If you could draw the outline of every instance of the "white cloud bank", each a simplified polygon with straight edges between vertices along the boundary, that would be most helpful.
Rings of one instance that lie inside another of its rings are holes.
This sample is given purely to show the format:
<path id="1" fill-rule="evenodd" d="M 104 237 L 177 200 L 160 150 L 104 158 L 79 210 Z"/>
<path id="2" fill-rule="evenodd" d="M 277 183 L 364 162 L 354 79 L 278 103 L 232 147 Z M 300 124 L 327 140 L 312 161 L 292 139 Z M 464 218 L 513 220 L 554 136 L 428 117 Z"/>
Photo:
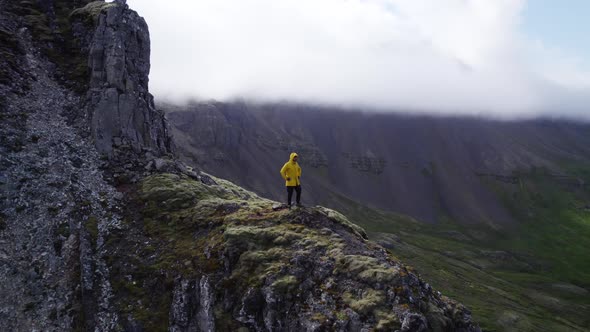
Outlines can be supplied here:
<path id="1" fill-rule="evenodd" d="M 525 117 L 539 115 L 587 117 L 590 106 L 590 73 L 579 71 L 578 59 L 525 37 L 520 32 L 521 17 L 526 0 L 170 0 L 128 0 L 129 5 L 147 19 L 150 28 L 152 40 L 152 65 L 150 89 L 159 98 L 179 100 L 192 98 L 226 100 L 237 98 L 250 98 L 263 101 L 284 100 L 377 108 L 387 110 L 452 114 L 480 114 L 498 117 Z"/>

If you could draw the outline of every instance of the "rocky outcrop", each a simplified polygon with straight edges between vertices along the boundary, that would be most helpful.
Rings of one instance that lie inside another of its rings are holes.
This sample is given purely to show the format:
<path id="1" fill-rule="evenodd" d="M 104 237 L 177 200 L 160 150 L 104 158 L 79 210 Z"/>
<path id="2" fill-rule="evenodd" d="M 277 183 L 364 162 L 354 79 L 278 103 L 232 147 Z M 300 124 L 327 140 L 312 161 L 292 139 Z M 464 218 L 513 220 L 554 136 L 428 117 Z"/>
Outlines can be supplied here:
<path id="1" fill-rule="evenodd" d="M 88 93 L 88 109 L 92 116 L 92 134 L 98 150 L 110 156 L 113 156 L 113 149 L 123 146 L 128 146 L 138 153 L 143 149 L 150 149 L 154 153 L 160 155 L 171 151 L 170 139 L 166 129 L 166 121 L 162 112 L 157 110 L 154 105 L 153 97 L 148 91 L 148 76 L 150 68 L 150 41 L 147 23 L 136 12 L 132 11 L 123 3 L 104 5 L 97 18 L 97 25 L 89 47 L 90 89 Z"/>
<path id="2" fill-rule="evenodd" d="M 101 169 L 104 165 L 92 142 L 85 138 L 78 129 L 68 124 L 67 113 L 83 104 L 80 96 L 54 81 L 52 64 L 44 59 L 25 28 L 14 31 L 23 50 L 22 69 L 28 75 L 16 79 L 17 84 L 10 87 L 13 92 L 5 93 L 0 130 L 0 218 L 2 226 L 0 232 L 0 331 L 68 330 L 111 329 L 116 325 L 117 317 L 108 299 L 111 295 L 108 270 L 102 259 L 101 244 L 105 236 L 117 223 L 121 196 L 103 176 Z"/>
<path id="3" fill-rule="evenodd" d="M 215 331 L 214 315 L 212 310 L 214 304 L 213 293 L 207 276 L 203 275 L 199 280 L 189 280 L 178 278 L 173 293 L 173 299 L 170 307 L 169 328 L 169 332 L 196 331 Z"/>
<path id="4" fill-rule="evenodd" d="M 19 29 L 32 38 L 32 45 L 38 52 L 38 56 L 51 63 L 47 70 L 50 78 L 79 95 L 86 97 L 80 105 L 65 112 L 68 122 L 92 137 L 99 152 L 114 160 L 117 155 L 133 160 L 148 152 L 157 157 L 172 152 L 172 146 L 163 112 L 155 109 L 153 97 L 148 90 L 148 78 L 150 67 L 150 42 L 148 28 L 145 20 L 132 10 L 122 1 L 111 2 L 82 0 L 40 0 L 35 1 L 1 1 L 0 6 L 4 9 L 0 19 L 0 54 L 8 61 L 0 63 L 0 99 L 10 92 L 23 93 L 30 85 L 31 78 L 24 63 L 25 53 L 17 35 Z"/>
<path id="5" fill-rule="evenodd" d="M 8 1 L 1 0 L 0 5 L 0 51 L 3 59 L 0 68 L 0 265 L 0 331 L 61 330 L 116 330 L 118 315 L 112 306 L 109 268 L 104 259 L 103 245 L 107 234 L 118 226 L 120 209 L 124 206 L 123 196 L 112 184 L 139 179 L 144 172 L 163 170 L 177 171 L 180 166 L 164 156 L 171 149 L 163 115 L 153 107 L 153 99 L 147 90 L 147 77 L 149 70 L 149 39 L 145 22 L 123 4 L 72 0 Z M 110 104 L 105 96 L 113 96 L 112 87 L 116 90 L 116 103 Z M 106 163 L 101 156 L 106 154 L 112 158 Z M 116 174 L 123 174 L 124 181 L 117 181 Z M 152 166 L 145 169 L 151 159 Z"/>
<path id="6" fill-rule="evenodd" d="M 479 331 L 465 307 L 434 290 L 411 269 L 405 266 L 381 247 L 367 240 L 365 232 L 338 212 L 318 206 L 292 210 L 275 208 L 276 203 L 258 196 L 222 179 L 210 178 L 209 184 L 172 173 L 149 176 L 131 190 L 136 198 L 132 205 L 145 207 L 138 213 L 128 214 L 121 230 L 112 234 L 106 249 L 112 257 L 115 302 L 122 312 L 122 324 L 141 330 L 153 330 L 167 326 L 170 331 L 446 331 Z"/>

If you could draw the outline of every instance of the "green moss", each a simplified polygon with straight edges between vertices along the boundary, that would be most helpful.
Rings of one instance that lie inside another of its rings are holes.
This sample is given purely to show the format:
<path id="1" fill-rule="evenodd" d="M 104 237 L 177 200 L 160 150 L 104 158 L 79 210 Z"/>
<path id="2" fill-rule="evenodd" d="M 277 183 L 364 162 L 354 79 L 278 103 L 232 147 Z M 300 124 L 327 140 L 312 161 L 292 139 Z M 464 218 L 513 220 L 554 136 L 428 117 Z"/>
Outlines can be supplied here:
<path id="1" fill-rule="evenodd" d="M 120 286 L 127 292 L 128 296 L 143 297 L 145 294 L 144 290 L 138 285 L 136 281 L 129 281 L 125 280 L 123 281 L 122 281 Z"/>
<path id="2" fill-rule="evenodd" d="M 230 278 L 240 282 L 234 286 L 243 289 L 262 286 L 266 279 L 277 274 L 288 264 L 290 253 L 286 250 L 274 247 L 267 250 L 254 250 L 246 251 L 242 253 Z"/>
<path id="3" fill-rule="evenodd" d="M 344 321 L 348 320 L 348 315 L 343 311 L 338 311 L 335 316 L 336 316 L 336 319 L 340 321 Z"/>
<path id="4" fill-rule="evenodd" d="M 147 203 L 147 208 L 143 211 L 154 216 L 165 214 L 169 212 L 206 219 L 216 214 L 220 217 L 235 213 L 231 218 L 240 219 L 250 219 L 251 215 L 271 210 L 272 201 L 266 200 L 244 190 L 231 189 L 236 185 L 228 185 L 226 181 L 216 180 L 220 184 L 210 186 L 183 176 L 172 174 L 159 174 L 147 178 L 141 183 L 140 198 Z M 243 200 L 248 197 L 247 201 Z"/>
<path id="5" fill-rule="evenodd" d="M 173 211 L 189 208 L 197 202 L 197 199 L 209 196 L 207 190 L 206 186 L 194 181 L 189 181 L 177 175 L 171 174 L 164 174 L 150 177 L 143 181 L 140 193 L 142 200 L 153 205 L 148 207 L 150 210 L 154 210 L 158 212 Z"/>
<path id="6" fill-rule="evenodd" d="M 271 286 L 272 287 L 279 292 L 284 293 L 290 292 L 291 291 L 295 289 L 299 284 L 299 282 L 295 276 L 291 275 L 287 275 L 280 278 L 273 282 Z"/>
<path id="7" fill-rule="evenodd" d="M 244 266 L 255 268 L 260 265 L 262 265 L 279 260 L 284 257 L 286 252 L 283 248 L 274 247 L 267 250 L 261 250 L 247 251 L 243 253 L 240 257 L 240 264 Z"/>
<path id="8" fill-rule="evenodd" d="M 347 218 L 342 214 L 336 211 L 323 207 L 320 206 L 316 207 L 319 211 L 335 221 L 340 224 L 344 226 L 359 236 L 367 239 L 367 234 L 363 228 L 353 223 Z"/>
<path id="9" fill-rule="evenodd" d="M 109 8 L 117 6 L 117 4 L 113 2 L 109 3 L 102 1 L 94 1 L 81 8 L 76 9 L 70 13 L 70 19 L 78 19 L 87 20 L 95 24 L 99 16 L 103 11 Z"/>
<path id="10" fill-rule="evenodd" d="M 53 0 L 51 4 L 50 12 L 37 1 L 16 1 L 9 5 L 9 10 L 22 18 L 24 24 L 30 31 L 35 45 L 57 68 L 54 79 L 76 92 L 81 93 L 86 92 L 89 78 L 86 49 L 80 45 L 80 41 L 73 35 L 69 18 L 72 8 L 72 2 L 67 0 Z M 0 49 L 3 60 L 6 59 L 13 65 L 17 63 L 13 56 L 6 56 L 9 52 L 5 52 Z M 6 73 L 0 73 L 0 81 Z M 12 50 L 19 50 L 15 46 Z"/>
<path id="11" fill-rule="evenodd" d="M 141 324 L 147 331 L 168 331 L 168 314 L 171 303 L 171 294 L 162 294 L 161 290 L 154 292 L 152 288 L 145 285 L 141 285 L 141 280 L 136 281 L 122 280 L 113 283 L 113 288 L 121 297 L 123 301 L 120 305 L 122 312 Z"/>
<path id="12" fill-rule="evenodd" d="M 317 312 L 313 314 L 310 319 L 317 322 L 323 323 L 327 321 L 328 319 L 328 317 L 322 313 L 318 312 Z"/>
<path id="13" fill-rule="evenodd" d="M 239 199 L 251 201 L 263 201 L 268 203 L 272 203 L 272 201 L 260 197 L 254 193 L 236 185 L 233 183 L 224 179 L 218 178 L 206 173 L 205 174 L 213 179 L 217 184 L 213 186 L 223 193 L 223 197 L 230 199 Z"/>
<path id="14" fill-rule="evenodd" d="M 375 317 L 377 321 L 375 328 L 376 331 L 394 331 L 400 329 L 401 325 L 399 320 L 397 316 L 389 311 L 385 310 L 375 310 Z M 441 328 L 437 329 L 431 325 L 433 331 L 442 331 L 445 329 Z M 430 319 L 429 322 L 430 324 Z"/>
<path id="15" fill-rule="evenodd" d="M 336 267 L 338 273 L 346 273 L 352 278 L 371 284 L 380 283 L 390 283 L 396 281 L 400 276 L 400 271 L 381 263 L 375 258 L 367 256 L 355 255 L 343 255 L 338 258 Z"/>
<path id="16" fill-rule="evenodd" d="M 375 309 L 380 306 L 384 305 L 385 298 L 383 292 L 369 288 L 360 292 L 361 294 L 357 296 L 350 293 L 344 293 L 343 297 L 343 301 L 354 310 L 359 313 L 363 315 L 367 315 L 371 313 Z"/>
<path id="17" fill-rule="evenodd" d="M 250 226 L 241 225 L 237 226 L 231 226 L 227 227 L 223 235 L 230 241 L 237 244 L 244 244 L 250 247 L 261 247 L 276 245 L 276 244 L 287 245 L 304 237 L 303 235 L 290 230 L 282 225 L 270 227 Z"/>

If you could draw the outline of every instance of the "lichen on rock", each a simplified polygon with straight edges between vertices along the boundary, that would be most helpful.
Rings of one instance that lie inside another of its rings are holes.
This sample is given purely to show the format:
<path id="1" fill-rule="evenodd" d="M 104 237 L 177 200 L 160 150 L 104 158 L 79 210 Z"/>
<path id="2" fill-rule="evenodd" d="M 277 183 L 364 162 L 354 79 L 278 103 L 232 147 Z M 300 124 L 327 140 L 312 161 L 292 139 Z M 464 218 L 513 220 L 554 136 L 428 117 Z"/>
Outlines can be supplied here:
<path id="1" fill-rule="evenodd" d="M 275 202 L 262 198 L 227 181 L 212 177 L 209 185 L 184 175 L 170 174 L 156 174 L 146 178 L 137 185 L 136 206 L 139 214 L 127 221 L 136 234 L 124 234 L 130 250 L 113 247 L 113 252 L 118 252 L 117 262 L 136 261 L 137 265 L 119 265 L 116 269 L 121 277 L 130 274 L 145 291 L 134 294 L 115 289 L 120 306 L 128 307 L 129 325 L 153 327 L 156 320 L 171 312 L 187 327 L 196 324 L 196 308 L 164 301 L 171 295 L 167 290 L 147 298 L 149 288 L 156 275 L 165 276 L 167 283 L 178 284 L 177 279 L 196 280 L 206 277 L 211 286 L 211 323 L 220 329 L 285 330 L 327 330 L 354 331 L 364 328 L 378 330 L 404 330 L 404 326 L 428 329 L 476 331 L 477 327 L 470 322 L 468 310 L 436 293 L 413 272 L 380 247 L 364 238 L 364 231 L 337 212 L 321 207 L 274 210 Z M 160 308 L 163 314 L 146 317 L 129 303 L 138 302 L 149 308 L 168 303 L 169 307 Z M 148 251 L 151 259 L 142 261 L 140 256 Z M 137 233 L 137 224 L 144 224 L 144 231 Z M 116 238 L 111 243 L 120 243 Z"/>
<path id="2" fill-rule="evenodd" d="M 106 9 L 119 5 L 113 2 L 108 3 L 103 1 L 95 1 L 90 3 L 81 8 L 78 8 L 72 11 L 70 15 L 70 19 L 77 19 L 88 20 L 92 23 L 96 23 L 100 14 Z"/>

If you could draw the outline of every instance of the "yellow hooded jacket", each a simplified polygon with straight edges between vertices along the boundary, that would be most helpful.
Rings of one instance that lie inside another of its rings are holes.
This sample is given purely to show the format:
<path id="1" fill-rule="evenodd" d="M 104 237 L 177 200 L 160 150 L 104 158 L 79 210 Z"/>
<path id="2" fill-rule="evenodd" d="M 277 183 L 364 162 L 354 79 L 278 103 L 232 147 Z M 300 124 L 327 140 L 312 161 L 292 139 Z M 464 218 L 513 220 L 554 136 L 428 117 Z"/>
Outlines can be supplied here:
<path id="1" fill-rule="evenodd" d="M 295 153 L 290 153 L 290 160 L 284 164 L 280 171 L 281 175 L 286 182 L 286 186 L 296 186 L 300 185 L 301 169 L 297 162 L 292 159 L 297 156 L 299 156 Z"/>

